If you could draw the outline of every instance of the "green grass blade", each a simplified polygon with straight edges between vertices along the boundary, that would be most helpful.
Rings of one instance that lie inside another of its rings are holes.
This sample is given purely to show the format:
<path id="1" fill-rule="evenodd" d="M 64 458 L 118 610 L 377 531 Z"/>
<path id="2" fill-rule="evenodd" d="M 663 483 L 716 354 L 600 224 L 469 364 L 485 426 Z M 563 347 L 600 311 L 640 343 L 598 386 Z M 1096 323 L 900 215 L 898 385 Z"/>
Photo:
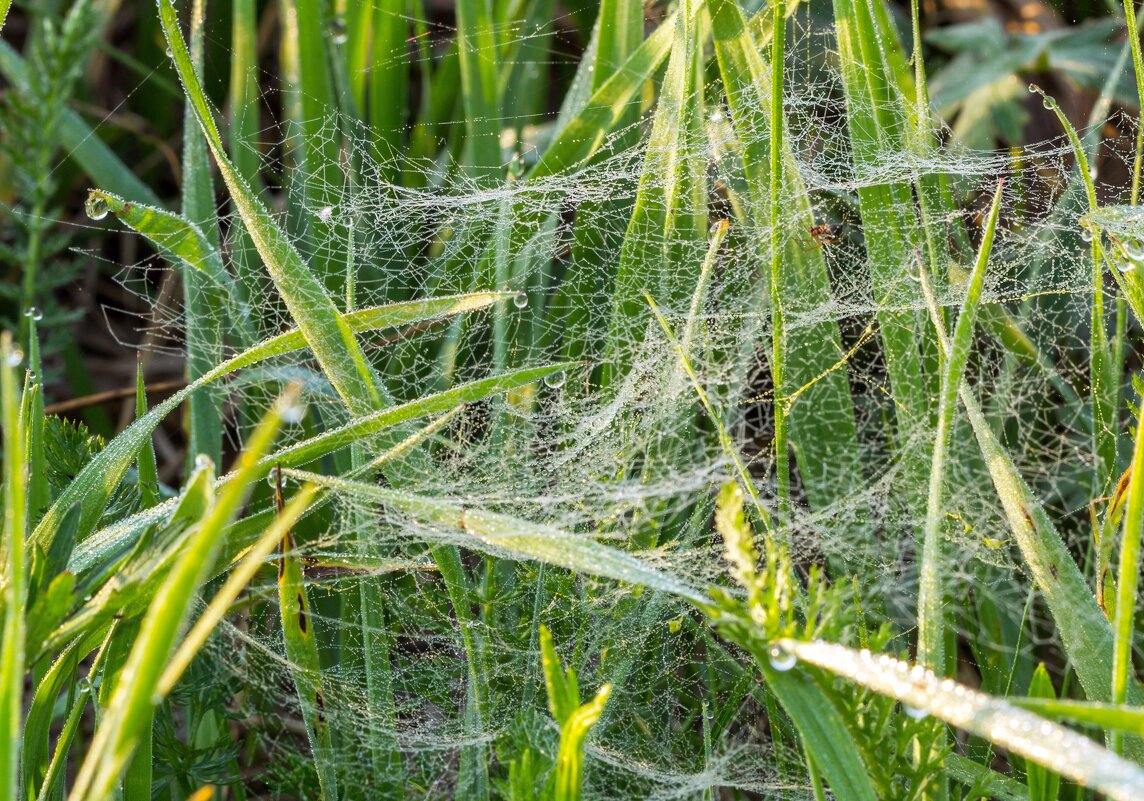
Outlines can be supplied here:
<path id="1" fill-rule="evenodd" d="M 815 764 L 823 774 L 836 798 L 857 801 L 875 801 L 876 795 L 860 753 L 841 715 L 823 692 L 814 683 L 804 681 L 790 673 L 777 671 L 766 664 L 766 657 L 755 657 L 772 691 L 791 718 Z"/>
<path id="2" fill-rule="evenodd" d="M 598 150 L 608 134 L 629 112 L 631 103 L 671 51 L 677 16 L 673 14 L 667 18 L 593 94 L 583 109 L 562 128 L 558 136 L 549 144 L 538 162 L 528 173 L 528 180 L 536 180 L 565 172 L 582 163 Z"/>
<path id="3" fill-rule="evenodd" d="M 1034 763 L 1028 763 L 1026 767 L 1026 783 L 1029 789 L 1030 801 L 1057 801 L 1059 794 L 1060 777 L 1054 772 Z M 1043 663 L 1036 667 L 1029 689 L 1030 696 L 1054 700 L 1056 696 L 1052 681 Z"/>
<path id="4" fill-rule="evenodd" d="M 1119 705 L 1097 702 L 1041 697 L 1014 697 L 1007 699 L 1013 705 L 1036 712 L 1044 716 L 1057 717 L 1110 730 L 1144 735 L 1144 708 L 1137 706 Z"/>
<path id="5" fill-rule="evenodd" d="M 224 305 L 219 294 L 212 292 L 211 282 L 195 270 L 183 273 L 183 320 L 188 378 L 193 381 L 206 373 L 223 359 L 223 343 Z M 195 135 L 195 118 L 188 102 L 183 113 L 182 215 L 195 225 L 209 243 L 217 249 L 219 241 L 214 188 L 210 170 L 210 156 L 202 138 Z M 221 457 L 222 422 L 222 401 L 212 388 L 188 398 L 188 461 L 201 452 L 217 463 Z M 190 11 L 190 56 L 195 69 L 201 73 L 204 67 L 206 0 L 193 0 Z M 242 322 L 231 313 L 232 325 L 241 326 Z"/>
<path id="6" fill-rule="evenodd" d="M 786 348 L 799 357 L 785 362 L 783 368 L 789 406 L 786 410 L 791 439 L 802 482 L 812 509 L 826 508 L 856 492 L 859 457 L 853 405 L 845 372 L 834 368 L 844 351 L 836 322 L 825 322 L 795 326 L 784 333 Z M 734 128 L 744 148 L 742 163 L 751 199 L 752 223 L 765 226 L 770 205 L 769 138 L 762 134 L 771 127 L 766 100 L 769 94 L 768 70 L 738 4 L 730 0 L 716 0 L 710 4 L 715 50 Z M 795 313 L 828 304 L 833 297 L 821 248 L 808 250 L 792 240 L 784 244 L 782 271 L 770 290 L 784 307 Z M 784 145 L 786 214 L 792 228 L 804 231 L 817 223 L 792 153 Z M 830 566 L 840 573 L 853 573 L 858 565 L 851 554 L 867 551 L 864 521 L 858 520 L 843 538 L 824 538 L 824 548 L 845 540 L 846 551 L 826 552 Z"/>
<path id="7" fill-rule="evenodd" d="M 340 316 L 322 283 L 310 270 L 294 245 L 228 159 L 208 101 L 196 75 L 178 24 L 177 14 L 170 0 L 159 0 L 160 19 L 186 94 L 240 216 L 279 292 L 331 383 L 352 414 L 364 414 L 381 406 L 384 401 L 372 369 L 352 331 Z"/>
<path id="8" fill-rule="evenodd" d="M 3 448 L 4 502 L 0 553 L 3 557 L 3 648 L 0 652 L 0 796 L 16 799 L 20 778 L 21 724 L 23 713 L 27 577 L 26 556 L 26 514 L 27 480 L 25 454 L 25 421 L 22 416 L 17 369 L 24 357 L 8 331 L 0 334 L 0 426 L 3 432 Z"/>
<path id="9" fill-rule="evenodd" d="M 945 568 L 942 550 L 943 527 L 945 520 L 943 493 L 946 476 L 946 460 L 958 402 L 958 394 L 965 372 L 974 333 L 977 315 L 1002 199 L 1002 184 L 999 183 L 992 202 L 974 267 L 956 324 L 949 352 L 945 359 L 939 399 L 937 428 L 931 465 L 918 598 L 918 661 L 941 675 L 945 672 L 946 662 L 944 652 L 945 628 L 943 624 L 945 596 L 941 577 Z"/>
<path id="10" fill-rule="evenodd" d="M 145 509 L 154 506 L 160 501 L 157 463 L 152 440 L 148 437 L 139 449 L 137 460 L 138 479 L 141 503 Z M 136 375 L 136 421 L 147 414 L 147 404 L 142 362 L 138 361 Z"/>
<path id="11" fill-rule="evenodd" d="M 498 89 L 496 44 L 489 0 L 457 0 L 456 7 L 457 28 L 456 37 L 460 66 L 461 86 L 467 141 L 465 168 L 484 186 L 495 179 L 495 171 L 502 163 L 499 138 L 500 130 L 500 101 Z"/>
<path id="12" fill-rule="evenodd" d="M 281 423 L 282 410 L 296 400 L 296 393 L 288 393 L 273 406 L 247 441 L 247 447 L 239 457 L 235 480 L 223 488 L 216 499 L 209 493 L 214 466 L 207 461 L 196 471 L 198 478 L 192 480 L 192 493 L 200 486 L 209 504 L 185 542 L 182 557 L 173 565 L 143 616 L 140 630 L 114 689 L 107 709 L 98 727 L 69 798 L 73 801 L 101 801 L 109 795 L 150 722 L 155 708 L 162 697 L 158 692 L 159 682 L 190 608 L 196 590 L 209 575 L 222 543 L 222 536 L 253 486 L 255 468 L 263 454 L 269 449 Z"/>
<path id="13" fill-rule="evenodd" d="M 1137 420 L 1137 432 L 1132 459 L 1119 561 L 1112 670 L 1112 690 L 1110 700 L 1113 705 L 1127 702 L 1130 677 L 1135 674 L 1132 659 L 1132 645 L 1140 566 L 1140 548 L 1141 530 L 1144 525 L 1144 422 L 1144 400 L 1142 400 Z M 1117 732 L 1111 736 L 1110 747 L 1119 754 L 1123 740 Z"/>
<path id="14" fill-rule="evenodd" d="M 818 667 L 941 719 L 951 725 L 982 737 L 1008 750 L 1118 801 L 1135 800 L 1144 784 L 1144 769 L 1104 749 L 1088 738 L 1008 703 L 948 679 L 942 679 L 926 669 L 889 657 L 821 641 L 805 642 L 782 640 L 776 646 L 805 663 Z"/>
<path id="15" fill-rule="evenodd" d="M 138 202 L 130 202 L 111 192 L 94 189 L 89 191 L 88 204 L 102 204 L 123 223 L 152 242 L 167 258 L 190 269 L 183 271 L 184 280 L 190 280 L 200 296 L 212 295 L 223 299 L 226 318 L 242 346 L 252 345 L 256 338 L 250 327 L 250 310 L 243 298 L 239 286 L 226 270 L 214 236 L 209 238 L 199 226 L 183 216 Z M 222 360 L 221 347 L 211 349 L 211 361 L 206 369 L 191 373 L 191 380 L 199 379 Z M 200 310 L 202 314 L 220 316 L 221 310 L 208 308 Z M 213 217 L 209 222 L 208 230 L 214 227 Z"/>
<path id="16" fill-rule="evenodd" d="M 310 606 L 300 559 L 293 549 L 293 540 L 288 527 L 282 540 L 278 582 L 281 617 L 289 666 L 295 685 L 320 784 L 322 801 L 335 801 L 338 797 L 334 750 L 326 710 L 326 698 L 322 684 L 322 675 Z M 281 477 L 279 473 L 278 498 L 281 506 Z"/>

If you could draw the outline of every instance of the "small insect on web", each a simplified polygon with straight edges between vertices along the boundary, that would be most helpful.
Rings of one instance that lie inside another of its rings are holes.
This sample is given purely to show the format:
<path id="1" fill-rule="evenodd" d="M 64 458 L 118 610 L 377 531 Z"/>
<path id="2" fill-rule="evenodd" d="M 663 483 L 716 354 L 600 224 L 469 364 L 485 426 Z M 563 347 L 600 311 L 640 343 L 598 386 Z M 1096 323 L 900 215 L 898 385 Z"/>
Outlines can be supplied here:
<path id="1" fill-rule="evenodd" d="M 838 223 L 821 223 L 813 225 L 806 229 L 807 237 L 801 241 L 804 250 L 808 251 L 820 249 L 834 243 L 840 238 L 845 227 L 845 222 Z"/>

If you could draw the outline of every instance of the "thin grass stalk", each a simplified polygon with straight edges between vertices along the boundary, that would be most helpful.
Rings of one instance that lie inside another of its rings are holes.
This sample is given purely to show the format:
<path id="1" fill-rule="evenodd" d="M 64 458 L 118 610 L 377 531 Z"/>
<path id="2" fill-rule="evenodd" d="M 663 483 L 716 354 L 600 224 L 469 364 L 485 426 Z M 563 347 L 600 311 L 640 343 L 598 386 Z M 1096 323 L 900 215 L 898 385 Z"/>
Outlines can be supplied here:
<path id="1" fill-rule="evenodd" d="M 957 397 L 965 372 L 973 336 L 984 279 L 999 215 L 1003 184 L 999 182 L 993 200 L 966 295 L 956 325 L 942 378 L 936 435 L 930 472 L 918 601 L 918 661 L 938 674 L 944 674 L 946 667 L 944 648 L 944 594 L 941 578 L 944 562 L 942 550 L 942 528 L 945 520 L 943 489 L 946 477 L 945 465 L 958 401 Z"/>
<path id="2" fill-rule="evenodd" d="M 783 300 L 780 292 L 783 249 L 780 236 L 782 221 L 782 199 L 785 154 L 783 148 L 784 110 L 783 105 L 786 27 L 786 3 L 781 0 L 771 0 L 773 8 L 773 27 L 771 49 L 770 121 L 769 222 L 772 326 L 772 349 L 771 368 L 775 399 L 774 408 L 774 440 L 779 520 L 785 523 L 790 516 L 790 472 L 784 374 L 787 359 L 785 326 L 783 314 Z"/>
<path id="3" fill-rule="evenodd" d="M 1104 254 L 1100 236 L 1093 236 L 1090 246 L 1092 270 L 1092 301 L 1090 323 L 1091 330 L 1089 354 L 1090 394 L 1093 423 L 1093 452 L 1095 460 L 1093 491 L 1095 497 L 1105 496 L 1117 480 L 1115 473 L 1117 442 L 1116 419 L 1119 389 L 1113 370 L 1113 361 L 1106 328 L 1104 308 L 1103 277 Z M 1046 107 L 1055 113 L 1071 144 L 1077 164 L 1077 170 L 1086 194 L 1090 213 L 1096 213 L 1098 206 L 1094 179 L 1086 152 L 1077 132 L 1054 99 L 1048 96 L 1037 86 L 1030 84 L 1030 90 L 1042 96 Z"/>
<path id="4" fill-rule="evenodd" d="M 193 381 L 206 373 L 223 359 L 222 329 L 224 314 L 217 291 L 206 277 L 196 271 L 183 269 L 182 273 L 184 312 L 184 327 L 186 334 L 186 365 L 189 380 Z M 217 251 L 219 241 L 216 217 L 214 189 L 210 171 L 210 157 L 202 137 L 194 134 L 197 127 L 193 110 L 187 102 L 183 113 L 182 215 L 197 226 Z M 215 391 L 207 390 L 189 398 L 187 464 L 201 453 L 217 463 L 221 458 L 222 404 Z M 193 0 L 190 16 L 190 56 L 195 69 L 202 72 L 205 43 L 206 0 Z"/>
<path id="5" fill-rule="evenodd" d="M 1120 554 L 1114 634 L 1111 693 L 1110 702 L 1115 705 L 1125 704 L 1128 698 L 1129 676 L 1133 673 L 1132 644 L 1139 577 L 1141 529 L 1144 525 L 1144 400 L 1142 400 L 1137 419 L 1137 432 L 1132 461 Z M 1117 753 L 1123 752 L 1123 735 L 1115 731 L 1109 735 L 1109 748 Z"/>
<path id="6" fill-rule="evenodd" d="M 22 418 L 17 376 L 17 368 L 24 356 L 8 331 L 0 334 L 0 426 L 3 436 L 4 513 L 0 555 L 3 559 L 3 647 L 0 651 L 0 796 L 13 799 L 17 798 L 20 774 L 21 730 L 25 673 L 25 648 L 27 573 L 25 549 L 27 480 L 25 456 L 25 422 Z"/>

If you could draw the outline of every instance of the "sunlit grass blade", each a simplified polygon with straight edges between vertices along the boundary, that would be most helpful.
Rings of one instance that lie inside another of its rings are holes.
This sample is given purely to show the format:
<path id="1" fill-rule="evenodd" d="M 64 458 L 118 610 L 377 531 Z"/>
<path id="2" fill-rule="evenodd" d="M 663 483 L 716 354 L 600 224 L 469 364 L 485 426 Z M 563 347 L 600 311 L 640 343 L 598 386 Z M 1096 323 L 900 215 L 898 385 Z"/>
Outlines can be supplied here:
<path id="1" fill-rule="evenodd" d="M 296 470 L 283 470 L 286 474 L 381 504 L 404 513 L 420 523 L 438 528 L 437 532 L 427 531 L 422 536 L 499 556 L 536 560 L 571 570 L 628 582 L 667 592 L 700 604 L 705 601 L 705 594 L 669 573 L 656 570 L 637 557 L 602 544 L 587 536 L 575 534 L 507 515 L 469 507 L 451 501 L 415 495 L 370 484 Z"/>
<path id="2" fill-rule="evenodd" d="M 221 545 L 222 536 L 251 489 L 258 460 L 270 447 L 281 423 L 282 410 L 297 400 L 295 389 L 275 404 L 252 434 L 239 458 L 237 477 L 214 498 L 210 489 L 214 468 L 207 460 L 197 470 L 198 478 L 192 480 L 192 490 L 205 492 L 209 504 L 185 541 L 183 557 L 175 563 L 142 618 L 141 626 L 96 732 L 69 797 L 73 801 L 98 801 L 108 796 L 150 723 L 154 709 L 162 697 L 158 692 L 159 682 L 187 616 L 197 588 L 209 575 Z"/>
<path id="3" fill-rule="evenodd" d="M 549 630 L 541 624 L 539 631 L 541 659 L 548 696 L 550 710 L 560 729 L 560 738 L 555 769 L 551 783 L 553 801 L 580 801 L 583 781 L 584 741 L 591 728 L 599 721 L 612 688 L 606 684 L 600 687 L 591 701 L 581 704 L 576 674 L 571 667 L 564 669 L 557 653 Z"/>
<path id="4" fill-rule="evenodd" d="M 1130 801 L 1137 798 L 1144 781 L 1144 769 L 1104 749 L 1088 738 L 999 699 L 977 691 L 949 679 L 942 679 L 926 669 L 893 658 L 822 641 L 804 642 L 782 639 L 776 646 L 807 664 L 821 668 L 936 717 L 956 727 L 975 734 L 1058 773 L 1083 786 L 1092 788 L 1117 801 Z"/>
<path id="5" fill-rule="evenodd" d="M 1141 531 L 1144 526 L 1144 399 L 1142 399 L 1137 418 L 1137 429 L 1128 487 L 1117 579 L 1117 597 L 1114 624 L 1114 646 L 1112 666 L 1112 690 L 1110 700 L 1113 705 L 1124 704 L 1128 699 L 1128 688 L 1135 675 L 1132 657 L 1132 646 L 1140 567 L 1140 549 Z M 1111 735 L 1110 746 L 1116 753 L 1122 749 L 1122 739 L 1117 732 Z"/>

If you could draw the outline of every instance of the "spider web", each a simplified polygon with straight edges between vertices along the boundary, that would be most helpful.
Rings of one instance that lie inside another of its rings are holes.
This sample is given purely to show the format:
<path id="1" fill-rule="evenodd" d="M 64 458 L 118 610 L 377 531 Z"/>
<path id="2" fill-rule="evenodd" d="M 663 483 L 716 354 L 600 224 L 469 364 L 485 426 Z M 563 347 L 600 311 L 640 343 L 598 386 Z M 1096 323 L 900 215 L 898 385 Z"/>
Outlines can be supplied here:
<path id="1" fill-rule="evenodd" d="M 340 159 L 333 169 L 304 169 L 302 145 L 315 126 L 274 122 L 254 144 L 282 223 L 309 264 L 331 266 L 326 282 L 339 309 L 494 288 L 517 292 L 522 300 L 401 334 L 365 334 L 359 338 L 395 399 L 405 400 L 509 366 L 541 365 L 561 358 L 572 318 L 590 321 L 582 364 L 546 384 L 472 405 L 422 447 L 427 467 L 400 489 L 469 508 L 496 511 L 639 552 L 643 560 L 698 587 L 727 584 L 721 546 L 711 527 L 712 494 L 733 468 L 668 337 L 647 309 L 616 326 L 612 287 L 581 278 L 607 274 L 622 256 L 642 177 L 663 156 L 648 145 L 651 108 L 576 169 L 531 182 L 525 176 L 566 117 L 503 133 L 504 176 L 493 181 L 467 168 L 465 152 L 427 159 L 378 152 L 372 133 L 344 115 L 324 117 L 308 152 L 332 150 Z M 928 327 L 915 254 L 906 254 L 888 287 L 873 274 L 867 246 L 894 233 L 862 218 L 857 196 L 865 189 L 942 177 L 957 201 L 936 225 L 972 247 L 954 251 L 937 298 L 952 315 L 961 302 L 984 206 L 1003 175 L 1002 227 L 990 258 L 984 297 L 993 325 L 980 324 L 967 376 L 1008 452 L 1074 544 L 1085 541 L 1092 490 L 1092 423 L 1086 398 L 1092 271 L 1077 220 L 1083 208 L 1066 139 L 1040 143 L 1017 152 L 970 152 L 948 142 L 921 155 L 891 145 L 855 166 L 832 30 L 800 13 L 789 32 L 786 113 L 798 194 L 782 197 L 783 219 L 774 240 L 743 189 L 744 131 L 736 132 L 717 86 L 706 87 L 705 118 L 678 158 L 702 169 L 706 224 L 730 216 L 731 228 L 697 304 L 695 280 L 709 248 L 704 236 L 679 245 L 662 277 L 647 287 L 677 337 L 689 332 L 688 359 L 769 505 L 776 499 L 769 275 L 772 245 L 824 258 L 830 297 L 796 296 L 784 307 L 787 337 L 834 327 L 827 371 L 785 391 L 792 417 L 852 415 L 858 457 L 832 498 L 808 497 L 801 456 L 794 462 L 794 505 L 779 530 L 802 567 L 839 555 L 859 578 L 860 603 L 898 625 L 905 648 L 917 598 L 916 559 L 925 506 L 908 489 L 912 459 L 929 459 L 934 422 L 909 416 L 888 376 L 882 337 L 887 312 Z M 588 743 L 586 798 L 710 798 L 722 787 L 775 798 L 808 796 L 800 755 L 778 744 L 764 721 L 765 690 L 741 678 L 748 659 L 712 635 L 695 609 L 661 593 L 465 550 L 480 603 L 470 634 L 483 643 L 485 702 L 478 722 L 466 714 L 471 685 L 463 634 L 425 545 L 473 545 L 463 533 L 434 526 L 348 490 L 298 529 L 299 553 L 311 561 L 307 579 L 324 665 L 322 678 L 341 787 L 356 798 L 403 780 L 407 796 L 451 797 L 463 774 L 464 753 L 476 750 L 491 764 L 493 787 L 525 749 L 554 760 L 558 731 L 546 711 L 536 627 L 547 624 L 585 694 L 606 682 L 615 689 Z M 301 797 L 317 797 L 277 613 L 276 587 L 268 575 L 251 586 L 244 609 L 223 625 L 202 659 L 242 689 L 230 706 L 270 758 L 269 785 Z M 946 565 L 951 621 L 972 628 L 988 604 L 1010 625 L 1019 625 L 1030 588 L 969 427 L 955 429 L 946 504 Z M 226 386 L 231 422 L 259 409 L 278 386 L 301 379 L 309 415 L 292 437 L 348 419 L 315 362 L 296 354 L 247 372 Z M 388 642 L 394 710 L 374 708 L 366 691 L 358 587 L 367 582 L 385 597 L 383 638 Z M 265 270 L 241 273 L 256 335 L 264 338 L 294 326 Z M 183 309 L 169 293 L 149 319 L 152 347 L 172 347 L 185 338 Z M 526 241 L 508 270 L 483 271 L 489 244 L 508 238 L 521 208 L 529 224 Z M 164 265 L 153 260 L 121 269 L 122 285 L 152 298 Z M 1028 649 L 1056 643 L 1047 613 L 1034 603 L 1021 646 Z M 247 245 L 240 221 L 223 207 L 224 248 L 233 267 Z M 1040 352 L 1036 365 L 1003 347 L 1001 315 Z M 852 410 L 815 401 L 818 384 L 842 376 Z M 816 243 L 797 210 L 809 201 L 815 222 L 842 225 L 835 241 Z M 375 742 L 392 742 L 401 759 L 381 773 L 367 755 Z M 1013 642 L 973 630 L 979 661 Z M 344 565 L 380 554 L 394 562 L 386 571 L 353 570 Z M 345 453 L 309 467 L 318 472 L 345 472 L 350 458 Z M 522 41 L 554 37 L 554 27 L 515 33 Z M 425 186 L 393 185 L 390 176 L 424 175 Z M 1100 185 L 1102 199 L 1124 198 L 1124 187 Z M 262 103 L 276 109 L 284 99 L 269 91 Z M 608 364 L 621 368 L 609 385 L 602 378 Z M 231 446 L 241 446 L 240 427 L 230 426 Z M 916 220 L 914 198 L 900 216 Z M 705 743 L 704 717 L 717 728 Z M 489 341 L 505 331 L 503 351 Z"/>

